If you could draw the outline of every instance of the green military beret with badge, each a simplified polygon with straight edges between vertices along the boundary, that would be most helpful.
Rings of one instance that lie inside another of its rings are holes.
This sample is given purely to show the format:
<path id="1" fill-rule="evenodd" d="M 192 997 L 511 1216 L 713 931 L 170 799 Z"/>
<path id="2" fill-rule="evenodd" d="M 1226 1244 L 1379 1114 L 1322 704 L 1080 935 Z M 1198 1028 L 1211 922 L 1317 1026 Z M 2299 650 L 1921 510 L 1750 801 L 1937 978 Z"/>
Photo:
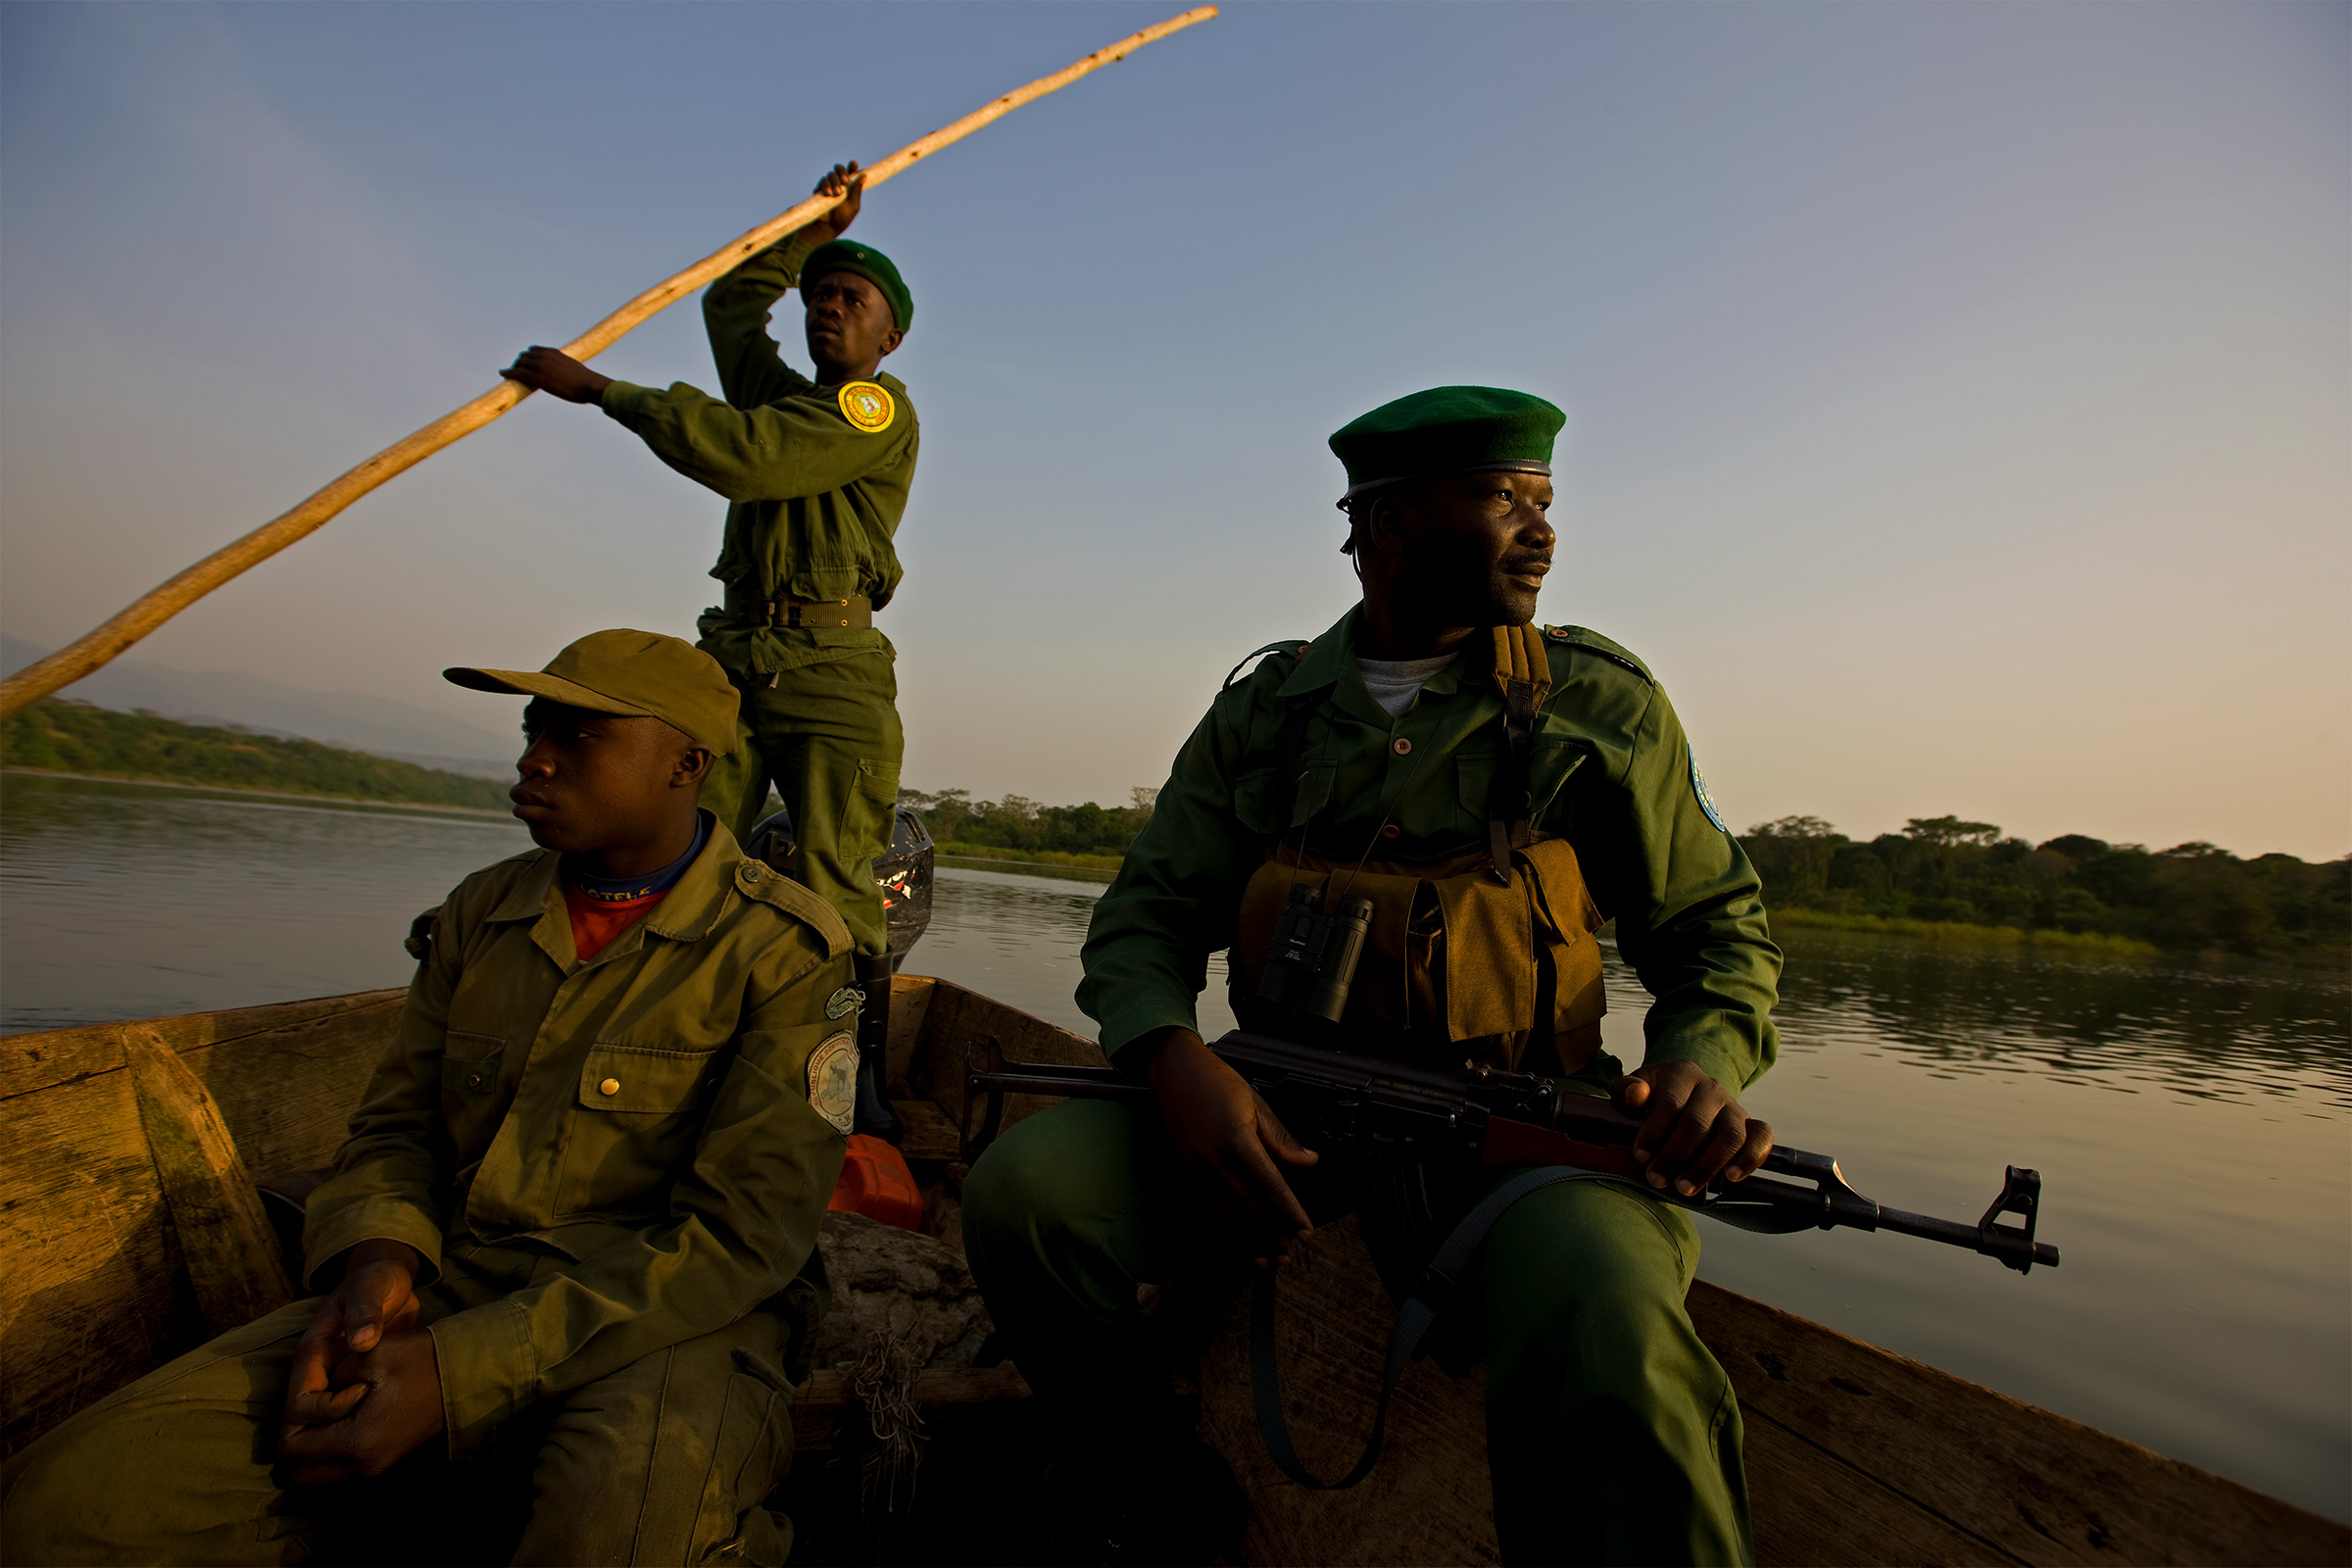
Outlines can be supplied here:
<path id="1" fill-rule="evenodd" d="M 710 655 L 676 637 L 628 629 L 611 629 L 590 634 L 569 644 L 540 672 L 477 667 L 445 668 L 444 679 L 468 689 L 541 697 L 589 711 L 661 718 L 720 757 L 735 750 L 739 694 L 721 666 Z"/>
<path id="2" fill-rule="evenodd" d="M 1567 419 L 1563 411 L 1544 399 L 1518 391 L 1477 386 L 1446 386 L 1415 393 L 1381 406 L 1345 425 L 1329 438 L 1329 446 L 1345 466 L 1348 488 L 1341 504 L 1387 484 L 1464 472 L 1508 470 L 1549 474 L 1554 440 Z"/>
<path id="3" fill-rule="evenodd" d="M 863 277 L 875 285 L 890 306 L 900 332 L 910 330 L 912 309 L 911 296 L 894 264 L 880 251 L 855 241 L 837 239 L 816 247 L 802 265 L 799 285 L 805 294 L 819 278 L 833 271 L 847 271 Z"/>

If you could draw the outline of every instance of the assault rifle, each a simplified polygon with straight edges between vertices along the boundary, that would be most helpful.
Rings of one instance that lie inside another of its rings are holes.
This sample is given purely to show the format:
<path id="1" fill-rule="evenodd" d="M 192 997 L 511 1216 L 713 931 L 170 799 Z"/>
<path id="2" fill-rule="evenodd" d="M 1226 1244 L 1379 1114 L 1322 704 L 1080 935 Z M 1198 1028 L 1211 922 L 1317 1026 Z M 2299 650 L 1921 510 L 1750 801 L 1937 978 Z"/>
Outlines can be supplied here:
<path id="1" fill-rule="evenodd" d="M 1537 1076 L 1478 1069 L 1462 1074 L 1439 1073 L 1235 1030 L 1208 1047 L 1267 1100 L 1289 1128 L 1311 1147 L 1354 1150 L 1405 1158 L 1462 1159 L 1494 1166 L 1563 1166 L 1636 1184 L 1653 1197 L 1749 1230 L 1780 1235 L 1809 1229 L 1886 1230 L 1975 1250 L 2024 1274 L 2035 1263 L 2057 1266 L 2059 1250 L 2034 1241 L 2041 1183 L 2037 1171 L 2008 1166 L 2002 1192 L 1975 1225 L 1886 1207 L 1851 1189 L 1834 1157 L 1777 1145 L 1756 1173 L 1738 1183 L 1717 1180 L 1690 1198 L 1649 1188 L 1630 1151 L 1641 1122 L 1599 1097 L 1563 1092 Z M 966 1158 L 975 1157 L 1000 1132 L 1006 1094 L 1142 1101 L 1152 1097 L 1151 1087 L 1110 1069 L 1005 1060 L 992 1039 L 981 1059 L 966 1057 Z M 981 1129 L 972 1137 L 968 1122 L 975 1103 L 985 1105 Z M 2003 1215 L 2022 1216 L 2022 1225 L 1999 1223 Z"/>

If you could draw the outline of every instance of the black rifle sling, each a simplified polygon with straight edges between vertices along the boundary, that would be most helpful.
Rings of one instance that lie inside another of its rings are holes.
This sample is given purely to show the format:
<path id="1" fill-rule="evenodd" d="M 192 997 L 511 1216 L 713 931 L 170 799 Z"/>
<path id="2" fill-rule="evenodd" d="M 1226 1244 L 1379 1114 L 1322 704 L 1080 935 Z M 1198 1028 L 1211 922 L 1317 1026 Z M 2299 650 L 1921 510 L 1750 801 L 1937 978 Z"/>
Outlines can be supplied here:
<path id="1" fill-rule="evenodd" d="M 1316 1479 L 1303 1467 L 1290 1441 L 1280 1393 L 1275 1327 L 1277 1269 L 1261 1268 L 1255 1283 L 1251 1316 L 1251 1354 L 1253 1396 L 1262 1438 L 1270 1456 L 1287 1476 L 1309 1490 L 1346 1490 L 1364 1480 L 1379 1460 L 1389 1403 L 1406 1366 L 1414 1357 L 1493 1227 L 1516 1201 L 1543 1188 L 1573 1181 L 1613 1181 L 1632 1187 L 1623 1178 L 1562 1166 L 1545 1166 L 1525 1171 L 1492 1192 L 1457 1224 L 1436 1253 L 1398 1312 L 1390 1341 L 1370 1437 L 1359 1460 L 1346 1478 L 1332 1483 Z"/>

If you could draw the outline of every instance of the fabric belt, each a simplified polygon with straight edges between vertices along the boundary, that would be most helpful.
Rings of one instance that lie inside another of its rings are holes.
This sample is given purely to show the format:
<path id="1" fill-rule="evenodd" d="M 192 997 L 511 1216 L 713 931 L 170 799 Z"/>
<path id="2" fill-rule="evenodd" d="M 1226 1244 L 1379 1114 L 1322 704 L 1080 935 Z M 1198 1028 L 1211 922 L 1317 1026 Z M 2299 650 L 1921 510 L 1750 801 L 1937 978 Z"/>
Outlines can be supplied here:
<path id="1" fill-rule="evenodd" d="M 722 612 L 728 619 L 742 624 L 809 629 L 868 628 L 874 623 L 871 598 L 859 596 L 836 600 L 807 600 L 780 594 L 772 599 L 763 598 L 756 589 L 728 583 Z"/>

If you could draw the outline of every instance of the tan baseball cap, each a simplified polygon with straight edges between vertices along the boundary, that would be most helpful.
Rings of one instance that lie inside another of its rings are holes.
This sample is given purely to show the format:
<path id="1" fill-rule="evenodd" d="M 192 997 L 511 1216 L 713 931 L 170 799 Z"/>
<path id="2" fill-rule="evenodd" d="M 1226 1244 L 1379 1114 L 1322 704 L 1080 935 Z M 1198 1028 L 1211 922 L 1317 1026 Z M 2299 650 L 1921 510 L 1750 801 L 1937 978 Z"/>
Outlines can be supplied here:
<path id="1" fill-rule="evenodd" d="M 445 680 L 474 690 L 535 696 L 593 711 L 661 718 L 721 757 L 733 753 L 740 697 L 717 661 L 678 637 L 628 629 L 594 632 L 571 643 L 539 672 L 460 666 L 444 669 Z"/>

